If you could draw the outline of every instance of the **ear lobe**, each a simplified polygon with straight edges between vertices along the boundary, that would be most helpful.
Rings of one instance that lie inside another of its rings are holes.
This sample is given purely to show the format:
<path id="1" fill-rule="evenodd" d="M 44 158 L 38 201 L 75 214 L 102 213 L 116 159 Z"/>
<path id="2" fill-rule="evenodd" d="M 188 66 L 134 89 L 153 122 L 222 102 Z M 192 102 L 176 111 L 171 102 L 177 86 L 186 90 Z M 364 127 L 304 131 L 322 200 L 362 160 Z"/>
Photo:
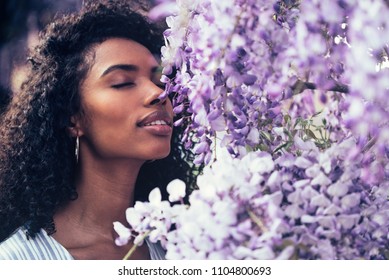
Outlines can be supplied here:
<path id="1" fill-rule="evenodd" d="M 71 125 L 67 128 L 69 134 L 73 137 L 79 137 L 83 134 L 80 125 L 80 121 L 79 116 L 73 115 L 72 117 L 71 115 L 70 121 Z"/>
<path id="2" fill-rule="evenodd" d="M 68 127 L 67 130 L 70 135 L 70 136 L 75 137 L 79 137 L 80 135 L 78 134 L 80 134 L 78 129 L 76 127 L 72 126 L 73 127 Z"/>

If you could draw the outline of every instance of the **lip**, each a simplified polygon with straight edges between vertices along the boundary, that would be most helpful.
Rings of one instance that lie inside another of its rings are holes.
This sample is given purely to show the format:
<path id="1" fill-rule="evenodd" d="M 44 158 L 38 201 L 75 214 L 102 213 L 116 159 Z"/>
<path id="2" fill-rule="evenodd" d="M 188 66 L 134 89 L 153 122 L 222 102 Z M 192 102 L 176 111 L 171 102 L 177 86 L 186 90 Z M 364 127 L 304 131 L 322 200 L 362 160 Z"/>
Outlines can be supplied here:
<path id="1" fill-rule="evenodd" d="M 171 135 L 172 131 L 172 127 L 173 119 L 171 115 L 168 112 L 159 110 L 160 111 L 155 111 L 147 115 L 140 120 L 137 124 L 138 127 L 145 129 L 151 133 L 156 135 L 159 136 L 167 136 Z M 167 123 L 167 125 L 163 124 L 159 125 L 155 125 L 147 126 L 147 124 L 148 124 L 155 121 L 163 121 Z"/>

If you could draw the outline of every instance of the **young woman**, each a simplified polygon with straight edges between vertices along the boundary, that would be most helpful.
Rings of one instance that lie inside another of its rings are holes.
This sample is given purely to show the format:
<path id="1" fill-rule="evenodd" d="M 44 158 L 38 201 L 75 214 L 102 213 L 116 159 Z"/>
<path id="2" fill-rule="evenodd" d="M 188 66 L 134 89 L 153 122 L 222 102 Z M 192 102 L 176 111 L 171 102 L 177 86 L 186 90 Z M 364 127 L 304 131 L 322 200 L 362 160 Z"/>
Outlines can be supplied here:
<path id="1" fill-rule="evenodd" d="M 0 161 L 0 259 L 122 259 L 133 244 L 119 248 L 113 243 L 116 237 L 113 227 L 113 221 L 120 221 L 125 224 L 125 210 L 137 200 L 146 200 L 150 190 L 156 187 L 164 188 L 172 179 L 179 178 L 193 185 L 195 168 L 189 164 L 193 156 L 180 145 L 180 131 L 172 126 L 173 120 L 172 104 L 169 99 L 160 99 L 163 90 L 160 81 L 160 69 L 157 56 L 163 41 L 160 32 L 141 15 L 132 11 L 125 1 L 110 1 L 104 4 L 91 1 L 79 13 L 65 16 L 49 25 L 29 61 L 31 65 L 31 71 L 20 93 L 15 94 L 9 108 L 5 113 L 0 133 L 1 144 Z M 136 250 L 132 257 L 138 259 L 162 259 L 164 252 L 158 245 L 147 242 Z"/>

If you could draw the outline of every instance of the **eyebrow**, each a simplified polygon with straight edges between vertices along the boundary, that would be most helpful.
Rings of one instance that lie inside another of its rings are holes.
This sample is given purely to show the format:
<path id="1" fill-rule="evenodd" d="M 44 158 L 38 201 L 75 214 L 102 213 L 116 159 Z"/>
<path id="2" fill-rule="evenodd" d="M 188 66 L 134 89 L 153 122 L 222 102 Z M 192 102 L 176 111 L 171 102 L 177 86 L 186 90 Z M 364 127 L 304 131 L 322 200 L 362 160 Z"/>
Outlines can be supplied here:
<path id="1" fill-rule="evenodd" d="M 131 72 L 140 70 L 139 69 L 139 67 L 135 65 L 129 64 L 117 64 L 109 67 L 102 73 L 101 77 L 105 76 L 106 75 L 111 72 L 115 71 L 116 70 L 121 70 Z"/>
<path id="2" fill-rule="evenodd" d="M 135 65 L 129 64 L 116 64 L 118 65 L 113 65 L 109 67 L 102 73 L 101 77 L 102 77 L 113 71 L 117 70 L 121 70 L 131 72 L 140 70 L 139 69 L 139 67 Z M 161 66 L 154 66 L 156 67 L 152 67 L 151 72 L 153 74 L 163 70 Z"/>

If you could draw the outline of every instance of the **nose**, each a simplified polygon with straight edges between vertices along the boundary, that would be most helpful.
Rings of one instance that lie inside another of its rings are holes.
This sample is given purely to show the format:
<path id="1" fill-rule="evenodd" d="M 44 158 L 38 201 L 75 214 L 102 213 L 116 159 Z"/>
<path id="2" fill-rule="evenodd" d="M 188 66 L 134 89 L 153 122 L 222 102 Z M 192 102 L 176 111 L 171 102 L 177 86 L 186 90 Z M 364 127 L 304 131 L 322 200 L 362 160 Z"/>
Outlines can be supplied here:
<path id="1" fill-rule="evenodd" d="M 151 81 L 149 81 L 147 87 L 147 96 L 145 100 L 145 105 L 148 106 L 153 106 L 159 104 L 165 105 L 167 97 L 163 97 L 161 96 L 164 90 L 159 87 L 156 85 Z"/>

